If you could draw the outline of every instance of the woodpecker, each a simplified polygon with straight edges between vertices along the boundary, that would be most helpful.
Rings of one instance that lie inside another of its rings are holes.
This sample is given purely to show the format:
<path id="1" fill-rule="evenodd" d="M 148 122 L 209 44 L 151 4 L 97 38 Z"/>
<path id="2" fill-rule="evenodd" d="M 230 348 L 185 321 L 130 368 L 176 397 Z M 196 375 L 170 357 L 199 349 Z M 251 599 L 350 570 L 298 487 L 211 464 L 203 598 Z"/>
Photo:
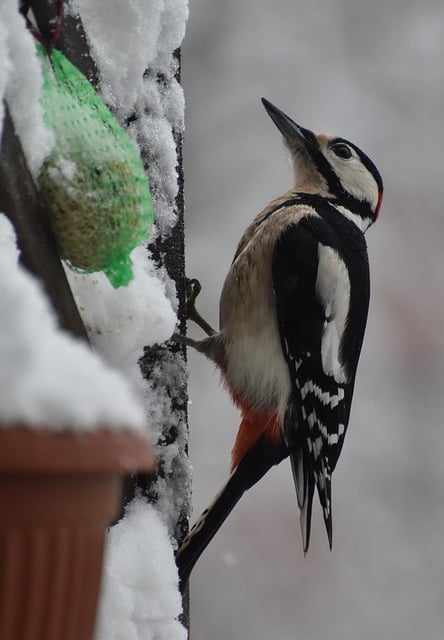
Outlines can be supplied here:
<path id="1" fill-rule="evenodd" d="M 199 288 L 195 280 L 190 282 L 190 315 L 209 335 L 201 341 L 183 340 L 213 360 L 220 370 L 224 384 L 241 412 L 242 418 L 232 452 L 232 474 L 221 492 L 192 528 L 176 555 L 180 578 L 185 583 L 196 561 L 244 492 L 252 486 L 274 465 L 289 457 L 295 482 L 304 553 L 309 548 L 312 504 L 316 487 L 331 549 L 332 543 L 331 479 L 342 448 L 349 420 L 355 377 L 367 320 L 370 288 L 368 256 L 364 233 L 378 217 L 383 195 L 383 181 L 373 162 L 353 143 L 343 138 L 314 133 L 300 126 L 264 97 L 263 106 L 283 136 L 294 167 L 295 187 L 271 202 L 250 224 L 241 238 L 222 290 L 220 301 L 220 328 L 217 332 L 201 319 L 193 304 Z"/>

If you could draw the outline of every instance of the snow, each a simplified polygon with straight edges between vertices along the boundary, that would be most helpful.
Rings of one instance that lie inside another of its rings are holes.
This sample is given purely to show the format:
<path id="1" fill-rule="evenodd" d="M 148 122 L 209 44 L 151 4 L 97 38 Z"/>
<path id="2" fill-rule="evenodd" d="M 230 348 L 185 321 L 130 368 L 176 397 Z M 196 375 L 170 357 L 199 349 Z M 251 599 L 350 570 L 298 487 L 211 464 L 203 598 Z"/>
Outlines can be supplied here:
<path id="1" fill-rule="evenodd" d="M 0 24 L 0 134 L 2 129 L 3 117 L 3 97 L 7 100 L 12 116 L 16 130 L 20 138 L 27 162 L 33 176 L 37 176 L 42 163 L 51 151 L 53 143 L 53 134 L 45 125 L 43 119 L 43 113 L 39 100 L 42 78 L 41 67 L 36 55 L 35 43 L 33 38 L 26 28 L 24 20 L 17 10 L 17 0 L 2 0 L 2 13 Z"/>
<path id="2" fill-rule="evenodd" d="M 124 3 L 115 1 L 107 2 L 100 0 L 76 0 L 71 4 L 80 14 L 90 45 L 92 54 L 99 67 L 101 79 L 101 93 L 107 103 L 122 120 L 132 112 L 143 88 L 146 68 L 154 69 L 168 77 L 171 71 L 171 55 L 180 45 L 183 39 L 188 11 L 187 3 L 182 0 L 134 0 Z"/>
<path id="3" fill-rule="evenodd" d="M 6 216 L 0 214 L 0 297 L 1 303 L 0 324 L 0 424 L 4 427 L 20 423 L 32 426 L 85 431 L 96 427 L 129 428 L 144 431 L 146 423 L 144 409 L 127 381 L 118 373 L 108 366 L 82 342 L 73 338 L 58 328 L 55 317 L 39 282 L 19 265 L 14 229 Z"/>
<path id="4" fill-rule="evenodd" d="M 134 280 L 126 287 L 114 288 L 102 272 L 91 274 L 82 274 L 66 269 L 66 274 L 73 290 L 75 299 L 88 333 L 91 343 L 97 351 L 101 353 L 109 363 L 125 373 L 132 381 L 135 386 L 142 389 L 143 383 L 138 363 L 143 351 L 144 346 L 165 342 L 173 333 L 176 323 L 176 317 L 171 305 L 165 294 L 165 287 L 157 276 L 154 266 L 149 260 L 145 247 L 138 247 L 132 253 Z"/>
<path id="5" fill-rule="evenodd" d="M 176 620 L 181 612 L 181 599 L 178 590 L 178 580 L 174 557 L 167 529 L 153 506 L 148 504 L 144 500 L 136 498 L 127 508 L 124 518 L 111 529 L 108 535 L 101 599 L 99 610 L 95 640 L 184 640 L 188 637 L 185 628 Z"/>
<path id="6" fill-rule="evenodd" d="M 150 400 L 147 406 L 148 421 L 152 430 L 153 440 L 164 444 L 158 447 L 158 457 L 162 467 L 162 472 L 157 479 L 156 486 L 156 503 L 171 534 L 177 538 L 180 533 L 176 529 L 179 518 L 190 511 L 191 479 L 191 471 L 188 458 L 185 454 L 188 434 L 186 420 L 186 414 L 181 407 L 177 407 L 170 393 L 166 392 L 165 382 L 167 378 L 169 387 L 174 390 L 178 398 L 186 398 L 187 372 L 187 366 L 185 361 L 165 349 L 156 350 L 154 359 L 150 364 L 147 396 Z"/>
<path id="7" fill-rule="evenodd" d="M 161 115 L 151 114 L 129 126 L 129 133 L 140 147 L 146 149 L 146 159 L 149 169 L 150 184 L 155 201 L 156 219 L 156 224 L 161 234 L 166 235 L 176 222 L 176 214 L 174 208 L 174 203 L 177 193 L 176 148 L 171 125 L 163 116 L 163 107 L 160 105 Z M 147 99 L 147 96 L 152 88 L 157 86 L 156 79 L 147 79 L 144 87 L 147 93 L 141 98 L 141 102 Z"/>
<path id="8" fill-rule="evenodd" d="M 178 189 L 176 147 L 174 135 L 183 131 L 184 102 L 182 89 L 175 77 L 177 63 L 173 54 L 183 40 L 188 10 L 187 0 L 134 0 L 123 4 L 116 1 L 105 3 L 101 0 L 73 0 L 71 7 L 80 13 L 94 59 L 99 69 L 101 94 L 121 122 L 132 116 L 136 116 L 129 126 L 128 132 L 144 151 L 155 206 L 157 230 L 163 235 L 167 235 L 176 222 L 175 201 Z"/>

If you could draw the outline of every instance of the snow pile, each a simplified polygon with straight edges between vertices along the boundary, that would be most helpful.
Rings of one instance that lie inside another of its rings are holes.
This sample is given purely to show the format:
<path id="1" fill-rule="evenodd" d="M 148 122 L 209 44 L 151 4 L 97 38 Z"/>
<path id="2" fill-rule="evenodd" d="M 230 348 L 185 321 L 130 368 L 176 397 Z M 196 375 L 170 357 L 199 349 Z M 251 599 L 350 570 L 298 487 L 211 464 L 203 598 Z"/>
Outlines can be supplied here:
<path id="1" fill-rule="evenodd" d="M 20 138 L 27 162 L 33 177 L 37 176 L 43 161 L 50 153 L 53 143 L 53 136 L 51 131 L 46 128 L 43 119 L 43 112 L 39 100 L 42 83 L 42 76 L 40 64 L 37 58 L 34 39 L 26 28 L 23 17 L 18 13 L 17 0 L 2 0 L 2 11 L 0 19 L 0 134 L 2 129 L 4 112 L 3 97 L 7 100 L 13 119 L 16 130 Z"/>
<path id="2" fill-rule="evenodd" d="M 108 537 L 101 597 L 95 640 L 185 640 L 188 634 L 177 619 L 181 612 L 181 601 L 178 589 L 178 581 L 174 558 L 166 527 L 161 521 L 155 509 L 141 499 L 135 499 L 128 507 L 124 518 L 110 530 Z"/>
<path id="3" fill-rule="evenodd" d="M 116 1 L 106 2 L 106 12 L 102 0 L 76 0 L 72 5 L 78 8 L 100 76 L 100 88 L 102 96 L 116 114 L 121 123 L 131 120 L 128 130 L 130 134 L 143 150 L 155 204 L 156 224 L 160 233 L 167 234 L 176 221 L 175 202 L 178 187 L 176 147 L 174 135 L 182 131 L 184 107 L 183 91 L 175 76 L 177 69 L 177 61 L 173 54 L 183 40 L 188 12 L 187 0 L 133 0 L 123 3 Z"/>
<path id="4" fill-rule="evenodd" d="M 39 283 L 18 264 L 18 254 L 13 227 L 5 215 L 0 215 L 0 298 L 2 310 L 0 316 L 0 421 L 3 426 L 15 423 L 85 430 L 99 426 L 134 428 L 143 431 L 145 424 L 144 411 L 126 380 L 119 374 L 108 367 L 84 344 L 60 330 Z"/>
<path id="5" fill-rule="evenodd" d="M 104 273 L 82 274 L 66 269 L 66 273 L 91 342 L 110 364 L 118 368 L 131 380 L 134 386 L 142 389 L 143 383 L 138 362 L 143 353 L 143 346 L 164 342 L 170 337 L 175 328 L 176 320 L 171 304 L 165 295 L 165 287 L 158 277 L 152 262 L 148 260 L 147 250 L 143 247 L 138 247 L 131 254 L 133 265 L 134 278 L 128 286 L 114 289 Z"/>

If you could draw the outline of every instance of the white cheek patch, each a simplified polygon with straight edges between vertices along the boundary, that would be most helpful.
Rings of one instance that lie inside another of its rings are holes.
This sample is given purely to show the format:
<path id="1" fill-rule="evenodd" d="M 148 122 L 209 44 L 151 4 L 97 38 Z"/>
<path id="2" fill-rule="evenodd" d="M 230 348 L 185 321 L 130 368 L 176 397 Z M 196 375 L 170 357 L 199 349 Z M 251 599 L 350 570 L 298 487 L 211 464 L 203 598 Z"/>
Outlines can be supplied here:
<path id="1" fill-rule="evenodd" d="M 336 174 L 345 190 L 359 200 L 368 202 L 374 211 L 377 207 L 379 195 L 379 188 L 373 176 L 358 158 L 352 158 L 347 164 L 339 163 L 336 158 L 331 160 Z"/>
<path id="2" fill-rule="evenodd" d="M 322 367 L 325 374 L 333 377 L 337 383 L 344 383 L 348 381 L 348 374 L 340 358 L 340 351 L 341 343 L 345 330 L 349 311 L 350 299 L 350 281 L 346 265 L 335 250 L 318 243 L 318 267 L 316 285 L 316 292 L 324 310 L 325 318 L 321 346 Z"/>

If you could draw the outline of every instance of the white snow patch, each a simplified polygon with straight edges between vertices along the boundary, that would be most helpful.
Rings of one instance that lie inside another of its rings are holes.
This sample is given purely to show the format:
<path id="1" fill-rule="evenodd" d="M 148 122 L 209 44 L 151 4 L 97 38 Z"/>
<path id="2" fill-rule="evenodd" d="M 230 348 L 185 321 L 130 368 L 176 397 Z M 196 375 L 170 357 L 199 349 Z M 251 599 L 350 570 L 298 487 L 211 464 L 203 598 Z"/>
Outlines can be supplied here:
<path id="1" fill-rule="evenodd" d="M 36 55 L 35 40 L 26 27 L 24 19 L 19 13 L 17 0 L 2 0 L 2 9 L 0 19 L 0 134 L 2 129 L 4 112 L 3 99 L 7 100 L 16 131 L 20 139 L 27 162 L 32 174 L 36 177 L 44 160 L 50 154 L 54 141 L 53 134 L 44 124 L 42 107 L 39 101 L 41 89 L 43 81 L 40 63 Z"/>
<path id="2" fill-rule="evenodd" d="M 163 107 L 161 117 L 154 115 L 148 115 L 140 120 L 137 120 L 129 126 L 128 132 L 136 144 L 146 151 L 150 183 L 153 197 L 157 225 L 162 235 L 166 235 L 176 222 L 175 203 L 178 188 L 177 161 L 176 145 L 171 124 L 163 115 Z M 156 81 L 149 78 L 145 83 L 146 91 L 151 92 L 156 85 Z"/>
<path id="3" fill-rule="evenodd" d="M 142 431 L 145 426 L 144 410 L 126 380 L 108 366 L 83 343 L 58 328 L 53 312 L 39 283 L 17 263 L 18 255 L 13 227 L 5 215 L 0 214 L 0 421 L 3 426 L 19 423 L 56 428 L 86 430 L 100 426 L 133 428 Z"/>
<path id="4" fill-rule="evenodd" d="M 180 640 L 185 640 L 187 636 L 186 629 L 176 620 L 182 611 L 180 594 L 178 588 L 178 576 L 173 553 L 167 530 L 154 507 L 137 497 L 127 508 L 124 518 L 109 530 L 108 536 L 102 589 L 95 640 Z"/>
<path id="5" fill-rule="evenodd" d="M 172 54 L 180 45 L 184 37 L 186 20 L 188 16 L 188 3 L 183 0 L 134 0 L 127 2 L 96 0 L 73 0 L 72 5 L 80 14 L 89 42 L 92 53 L 100 71 L 101 81 L 101 92 L 106 102 L 115 110 L 119 117 L 124 118 L 132 111 L 140 92 L 144 74 L 147 68 L 154 68 L 165 75 L 170 75 L 172 63 Z"/>
<path id="6" fill-rule="evenodd" d="M 187 366 L 184 359 L 161 348 L 157 354 L 156 361 L 152 363 L 146 392 L 147 404 L 147 421 L 150 427 L 153 442 L 161 442 L 155 452 L 164 472 L 163 477 L 159 477 L 156 484 L 158 497 L 157 506 L 171 534 L 175 535 L 178 514 L 183 512 L 184 500 L 187 504 L 191 493 L 191 468 L 188 458 L 184 453 L 186 447 L 187 435 L 186 417 L 180 407 L 176 407 L 171 396 L 165 389 L 165 380 L 167 380 L 169 388 L 178 390 L 178 397 L 186 395 L 179 390 L 187 384 Z M 169 435 L 172 424 L 177 429 L 176 436 L 171 443 Z M 170 440 L 166 446 L 162 441 L 166 437 Z"/>
<path id="7" fill-rule="evenodd" d="M 144 72 L 154 59 L 161 26 L 161 20 L 164 0 L 131 0 L 131 2 L 111 2 L 100 0 L 78 0 L 76 5 L 81 17 L 88 39 L 93 57 L 99 68 L 101 81 L 101 93 L 106 102 L 123 118 L 130 113 L 136 100 Z"/>
<path id="8" fill-rule="evenodd" d="M 123 124 L 129 116 L 132 120 L 128 133 L 143 150 L 151 187 L 158 231 L 167 236 L 176 221 L 175 200 L 178 188 L 177 161 L 175 136 L 183 131 L 184 105 L 183 91 L 176 79 L 177 61 L 173 54 L 180 45 L 184 36 L 186 20 L 188 16 L 188 2 L 184 0 L 132 0 L 123 4 L 117 1 L 89 0 L 72 0 L 71 9 L 79 11 L 100 76 L 100 90 L 103 97 Z"/>
<path id="9" fill-rule="evenodd" d="M 67 268 L 66 273 L 92 345 L 103 355 L 108 362 L 126 374 L 134 384 L 140 387 L 142 382 L 138 361 L 143 354 L 143 347 L 164 342 L 173 334 L 176 323 L 176 317 L 171 305 L 165 294 L 165 287 L 158 278 L 156 270 L 150 261 L 145 247 L 138 247 L 131 254 L 133 264 L 134 278 L 128 286 L 115 289 L 103 273 L 85 274 L 76 273 Z"/>

